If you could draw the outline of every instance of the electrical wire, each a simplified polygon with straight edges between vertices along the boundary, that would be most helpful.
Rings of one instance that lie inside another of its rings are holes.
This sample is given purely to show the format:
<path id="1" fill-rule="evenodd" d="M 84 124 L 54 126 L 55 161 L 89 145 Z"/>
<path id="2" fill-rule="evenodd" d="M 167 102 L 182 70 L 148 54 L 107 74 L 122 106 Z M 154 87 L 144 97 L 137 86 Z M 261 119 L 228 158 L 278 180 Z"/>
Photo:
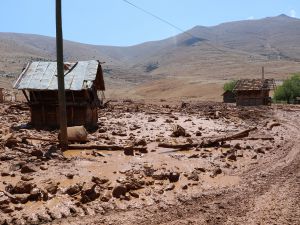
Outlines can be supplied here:
<path id="1" fill-rule="evenodd" d="M 149 15 L 166 24 L 189 36 L 193 37 L 191 38 L 202 39 L 205 44 L 213 48 L 222 52 L 226 52 L 223 49 L 219 48 L 212 44 L 208 43 L 208 40 L 196 36 L 187 31 L 186 31 L 163 18 L 154 14 L 147 10 L 127 0 L 120 0 L 122 1 L 141 11 Z"/>
<path id="2" fill-rule="evenodd" d="M 139 6 L 136 5 L 131 2 L 130 2 L 127 0 L 121 0 L 124 2 L 130 5 L 147 14 L 168 25 L 194 38 L 198 38 L 196 37 L 192 34 L 186 31 L 170 22 L 164 19 L 163 18 L 152 13 L 147 10 L 144 9 Z"/>

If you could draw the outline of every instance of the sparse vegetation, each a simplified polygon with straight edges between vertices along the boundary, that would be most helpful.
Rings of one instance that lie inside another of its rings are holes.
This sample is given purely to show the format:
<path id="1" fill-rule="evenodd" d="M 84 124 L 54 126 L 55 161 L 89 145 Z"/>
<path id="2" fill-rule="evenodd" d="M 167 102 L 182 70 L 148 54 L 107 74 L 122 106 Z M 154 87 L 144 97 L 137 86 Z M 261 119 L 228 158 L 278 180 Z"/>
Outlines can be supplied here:
<path id="1" fill-rule="evenodd" d="M 289 104 L 293 102 L 296 98 L 296 97 L 300 97 L 300 73 L 296 73 L 298 74 L 292 74 L 294 75 L 290 78 L 284 81 L 283 84 L 278 87 L 275 92 L 274 96 L 274 100 L 277 101 L 284 101 L 288 103 Z"/>
<path id="2" fill-rule="evenodd" d="M 157 62 L 153 62 L 149 63 L 146 67 L 146 70 L 145 70 L 147 73 L 152 71 L 158 68 L 159 68 L 159 63 Z"/>
<path id="3" fill-rule="evenodd" d="M 224 91 L 233 91 L 234 88 L 237 82 L 236 80 L 232 80 L 230 81 L 226 83 L 225 83 L 223 87 Z"/>

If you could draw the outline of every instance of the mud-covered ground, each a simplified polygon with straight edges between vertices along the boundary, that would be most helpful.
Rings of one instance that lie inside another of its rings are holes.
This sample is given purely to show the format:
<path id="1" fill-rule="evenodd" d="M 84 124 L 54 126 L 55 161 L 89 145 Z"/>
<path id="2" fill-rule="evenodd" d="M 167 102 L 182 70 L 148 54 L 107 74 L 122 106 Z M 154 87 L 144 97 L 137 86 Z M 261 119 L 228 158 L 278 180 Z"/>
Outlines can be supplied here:
<path id="1" fill-rule="evenodd" d="M 57 131 L 37 131 L 27 124 L 30 115 L 28 107 L 24 104 L 1 104 L 0 115 L 0 138 L 0 224 L 154 224 L 300 224 L 300 107 L 276 105 L 269 107 L 258 107 L 238 108 L 234 106 L 216 103 L 193 102 L 189 103 L 169 102 L 148 103 L 127 101 L 110 102 L 108 107 L 99 111 L 98 130 L 90 131 L 88 136 L 89 142 L 83 146 L 95 146 L 94 150 L 73 149 L 61 152 L 57 146 Z M 245 135 L 229 137 L 242 131 L 248 131 Z"/>

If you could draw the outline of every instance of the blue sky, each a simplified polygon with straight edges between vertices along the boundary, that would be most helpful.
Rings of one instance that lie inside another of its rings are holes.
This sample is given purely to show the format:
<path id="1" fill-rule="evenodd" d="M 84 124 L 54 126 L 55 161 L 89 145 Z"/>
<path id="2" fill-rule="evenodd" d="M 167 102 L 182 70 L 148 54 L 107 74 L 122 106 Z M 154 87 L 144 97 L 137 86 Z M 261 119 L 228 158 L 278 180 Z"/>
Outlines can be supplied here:
<path id="1" fill-rule="evenodd" d="M 62 0 L 63 4 L 63 22 L 64 38 L 70 40 L 91 44 L 104 45 L 112 45 L 125 46 L 132 45 L 147 41 L 163 39 L 181 32 L 155 19 L 120 0 Z M 197 25 L 212 26 L 223 22 L 250 19 L 257 19 L 269 16 L 276 16 L 283 13 L 293 17 L 300 17 L 300 0 L 128 0 L 133 3 L 169 21 L 184 30 L 189 29 Z M 0 32 L 6 32 L 29 33 L 51 36 L 55 36 L 55 0 L 0 0 Z"/>

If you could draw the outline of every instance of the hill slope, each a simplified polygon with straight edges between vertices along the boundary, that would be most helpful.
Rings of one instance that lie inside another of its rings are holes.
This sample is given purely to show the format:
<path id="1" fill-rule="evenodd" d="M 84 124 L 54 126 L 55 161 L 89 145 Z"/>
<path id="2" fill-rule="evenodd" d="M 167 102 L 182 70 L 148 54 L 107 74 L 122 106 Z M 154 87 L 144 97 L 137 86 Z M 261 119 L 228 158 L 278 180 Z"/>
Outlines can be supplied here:
<path id="1" fill-rule="evenodd" d="M 65 41 L 65 60 L 73 61 L 77 60 L 96 59 L 107 62 L 103 65 L 110 95 L 115 91 L 115 96 L 126 93 L 128 96 L 153 97 L 159 96 L 161 92 L 165 91 L 166 96 L 171 97 L 194 96 L 198 97 L 203 94 L 194 93 L 208 83 L 215 84 L 220 87 L 225 80 L 234 78 L 260 76 L 260 66 L 266 66 L 267 76 L 281 79 L 293 72 L 300 71 L 300 67 L 297 63 L 300 59 L 300 20 L 283 15 L 275 17 L 271 17 L 258 20 L 241 21 L 226 23 L 211 27 L 197 26 L 185 33 L 164 40 L 149 42 L 138 45 L 127 47 L 99 46 L 83 44 L 69 41 Z M 0 33 L 0 75 L 9 73 L 18 74 L 26 63 L 35 60 L 55 60 L 55 38 L 26 34 Z M 213 87 L 211 93 L 205 92 L 202 96 L 215 94 Z"/>

